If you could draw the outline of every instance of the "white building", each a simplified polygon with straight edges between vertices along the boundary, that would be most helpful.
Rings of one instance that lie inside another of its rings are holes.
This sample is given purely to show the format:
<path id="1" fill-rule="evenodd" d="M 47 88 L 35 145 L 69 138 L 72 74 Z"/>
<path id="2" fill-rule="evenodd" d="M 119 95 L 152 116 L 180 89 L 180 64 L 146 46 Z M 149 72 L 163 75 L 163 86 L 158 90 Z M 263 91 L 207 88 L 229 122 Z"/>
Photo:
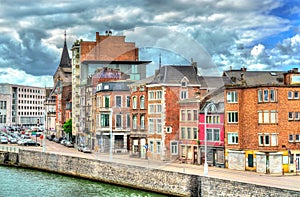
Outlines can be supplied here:
<path id="1" fill-rule="evenodd" d="M 12 84 L 4 83 L 0 83 L 0 114 L 1 112 L 0 121 L 0 126 L 23 127 L 39 126 L 44 125 L 44 107 L 45 93 L 45 89 L 40 87 L 27 86 Z"/>

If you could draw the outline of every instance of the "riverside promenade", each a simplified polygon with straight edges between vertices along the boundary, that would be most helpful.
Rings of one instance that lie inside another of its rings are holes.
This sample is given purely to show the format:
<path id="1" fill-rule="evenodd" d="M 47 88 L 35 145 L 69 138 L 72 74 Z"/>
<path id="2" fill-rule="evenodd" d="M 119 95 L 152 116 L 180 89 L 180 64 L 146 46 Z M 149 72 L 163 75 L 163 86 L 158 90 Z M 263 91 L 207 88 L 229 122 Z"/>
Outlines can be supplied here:
<path id="1" fill-rule="evenodd" d="M 114 154 L 112 161 L 110 161 L 110 155 L 106 153 L 102 153 L 94 152 L 90 154 L 80 152 L 74 148 L 68 148 L 64 146 L 51 141 L 46 140 L 46 147 L 45 151 L 48 153 L 52 153 L 72 156 L 99 160 L 102 161 L 107 161 L 119 163 L 135 166 L 139 166 L 151 169 L 158 169 L 162 170 L 179 172 L 184 173 L 198 175 L 203 176 L 203 166 L 171 162 L 157 161 L 149 159 L 149 160 L 137 158 L 132 158 L 127 154 Z M 255 172 L 243 171 L 232 170 L 225 168 L 209 167 L 208 177 L 230 180 L 239 182 L 256 184 L 257 185 L 273 187 L 298 191 L 300 197 L 300 176 L 295 174 L 276 175 L 260 174 Z M 43 151 L 43 147 L 21 147 L 21 148 L 39 151 Z"/>

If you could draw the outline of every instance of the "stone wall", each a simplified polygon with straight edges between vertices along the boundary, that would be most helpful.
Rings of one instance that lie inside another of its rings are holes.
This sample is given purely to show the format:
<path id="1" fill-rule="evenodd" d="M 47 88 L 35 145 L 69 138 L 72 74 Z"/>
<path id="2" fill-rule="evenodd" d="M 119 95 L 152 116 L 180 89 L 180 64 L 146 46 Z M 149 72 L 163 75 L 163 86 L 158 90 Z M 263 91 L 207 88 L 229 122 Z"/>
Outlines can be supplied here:
<path id="1" fill-rule="evenodd" d="M 152 169 L 136 166 L 131 166 L 117 163 L 113 163 L 91 159 L 82 158 L 58 154 L 44 153 L 38 151 L 20 150 L 18 160 L 20 166 L 27 167 L 64 174 L 86 178 L 115 184 L 125 186 L 162 193 L 174 196 L 247 196 L 274 196 L 287 197 L 300 196 L 300 192 L 295 191 L 244 183 L 233 181 L 182 173 L 167 171 L 156 169 Z M 9 153 L 9 157 L 17 160 L 16 153 Z M 4 156 L 1 156 L 0 164 L 3 163 Z"/>

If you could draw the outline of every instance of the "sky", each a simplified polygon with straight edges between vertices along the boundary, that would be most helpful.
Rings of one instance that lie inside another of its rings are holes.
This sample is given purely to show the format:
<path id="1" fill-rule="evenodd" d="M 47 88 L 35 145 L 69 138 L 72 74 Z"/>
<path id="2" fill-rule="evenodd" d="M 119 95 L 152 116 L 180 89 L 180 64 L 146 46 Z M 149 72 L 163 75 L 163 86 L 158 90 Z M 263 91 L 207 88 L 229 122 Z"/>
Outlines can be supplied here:
<path id="1" fill-rule="evenodd" d="M 82 1 L 60 0 L 0 0 L 0 83 L 6 83 L 44 87 L 53 87 L 53 76 L 59 64 L 64 41 L 64 32 L 68 33 L 66 39 L 69 50 L 76 40 L 95 41 L 95 33 L 104 34 L 106 30 L 111 30 L 113 35 L 125 35 L 127 42 L 135 42 L 136 46 L 140 48 L 140 60 L 149 60 L 153 62 L 147 66 L 147 76 L 152 75 L 157 68 L 160 54 L 162 65 L 188 65 L 192 61 L 196 61 L 199 69 L 199 74 L 207 76 L 221 76 L 224 70 L 246 68 L 250 70 L 277 70 L 286 71 L 300 66 L 300 1 L 296 0 L 139 0 L 86 0 Z"/>

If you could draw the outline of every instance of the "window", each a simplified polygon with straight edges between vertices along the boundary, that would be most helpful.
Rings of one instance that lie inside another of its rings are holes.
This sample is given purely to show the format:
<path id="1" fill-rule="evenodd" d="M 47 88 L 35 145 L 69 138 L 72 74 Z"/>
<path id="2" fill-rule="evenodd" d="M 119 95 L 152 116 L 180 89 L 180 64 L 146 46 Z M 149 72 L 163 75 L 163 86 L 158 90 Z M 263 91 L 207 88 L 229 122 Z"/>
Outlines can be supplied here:
<path id="1" fill-rule="evenodd" d="M 149 96 L 149 100 L 154 100 L 155 99 L 154 94 L 154 92 L 153 91 L 149 91 L 148 96 Z"/>
<path id="2" fill-rule="evenodd" d="M 278 144 L 278 138 L 277 134 L 271 134 L 271 146 L 277 146 Z"/>
<path id="3" fill-rule="evenodd" d="M 238 112 L 227 112 L 228 119 L 228 123 L 238 123 Z"/>
<path id="4" fill-rule="evenodd" d="M 258 134 L 259 146 L 268 146 L 272 145 L 273 146 L 277 146 L 277 134 L 272 134 L 270 137 L 270 134 L 266 133 L 264 134 L 260 133 Z M 272 140 L 272 144 L 271 142 Z"/>
<path id="5" fill-rule="evenodd" d="M 187 91 L 181 91 L 180 94 L 180 99 L 187 99 Z"/>
<path id="6" fill-rule="evenodd" d="M 299 112 L 295 112 L 294 114 L 294 118 L 295 120 L 299 120 Z"/>
<path id="7" fill-rule="evenodd" d="M 264 144 L 264 138 L 263 134 L 260 134 L 258 135 L 259 139 L 259 146 L 263 146 Z"/>
<path id="8" fill-rule="evenodd" d="M 120 96 L 116 96 L 116 107 L 121 107 L 122 97 Z"/>
<path id="9" fill-rule="evenodd" d="M 143 109 L 145 108 L 145 98 L 146 97 L 142 96 L 140 98 L 140 108 Z"/>
<path id="10" fill-rule="evenodd" d="M 264 111 L 264 123 L 269 123 L 269 111 Z"/>
<path id="11" fill-rule="evenodd" d="M 107 114 L 101 114 L 101 127 L 109 127 L 109 116 L 111 115 Z"/>
<path id="12" fill-rule="evenodd" d="M 153 141 L 149 141 L 149 150 L 152 154 L 154 151 L 154 145 Z"/>
<path id="13" fill-rule="evenodd" d="M 186 139 L 185 134 L 185 128 L 183 126 L 181 129 L 181 139 Z"/>
<path id="14" fill-rule="evenodd" d="M 289 134 L 289 142 L 293 142 L 294 141 L 294 137 L 293 134 Z"/>
<path id="15" fill-rule="evenodd" d="M 161 153 L 161 143 L 162 142 L 158 141 L 156 143 L 156 153 L 159 154 Z"/>
<path id="16" fill-rule="evenodd" d="M 288 91 L 288 99 L 293 99 L 293 92 L 292 91 Z"/>
<path id="17" fill-rule="evenodd" d="M 207 128 L 207 141 L 220 141 L 220 133 L 219 129 L 213 129 L 209 128 L 208 130 Z"/>
<path id="18" fill-rule="evenodd" d="M 140 129 L 144 129 L 145 123 L 145 116 L 143 115 L 141 115 L 140 120 Z"/>
<path id="19" fill-rule="evenodd" d="M 258 111 L 258 123 L 261 124 L 268 124 L 273 123 L 271 124 L 278 123 L 278 112 L 276 110 L 272 110 L 270 111 L 266 110 L 264 111 Z"/>
<path id="20" fill-rule="evenodd" d="M 215 124 L 221 123 L 220 122 L 220 116 L 218 115 L 208 115 L 206 118 L 206 123 Z"/>
<path id="21" fill-rule="evenodd" d="M 276 94 L 275 90 L 270 90 L 270 102 L 275 102 L 276 100 L 275 95 L 276 97 L 275 92 Z"/>
<path id="22" fill-rule="evenodd" d="M 185 113 L 186 115 L 186 111 L 185 110 L 181 110 L 181 121 L 185 121 L 186 120 Z"/>
<path id="23" fill-rule="evenodd" d="M 182 81 L 181 84 L 182 87 L 186 87 L 187 86 L 187 82 L 186 81 Z"/>
<path id="24" fill-rule="evenodd" d="M 191 139 L 191 128 L 187 128 L 187 139 Z"/>
<path id="25" fill-rule="evenodd" d="M 171 144 L 171 154 L 173 155 L 177 155 L 178 153 L 178 142 L 174 141 L 172 141 Z"/>
<path id="26" fill-rule="evenodd" d="M 193 138 L 194 140 L 198 139 L 198 129 L 197 128 L 193 128 Z"/>
<path id="27" fill-rule="evenodd" d="M 300 92 L 296 91 L 294 93 L 294 99 L 299 99 L 299 93 Z"/>
<path id="28" fill-rule="evenodd" d="M 262 90 L 258 90 L 258 102 L 262 102 Z"/>
<path id="29" fill-rule="evenodd" d="M 172 127 L 168 126 L 167 128 L 166 126 L 166 133 L 172 133 Z"/>
<path id="30" fill-rule="evenodd" d="M 156 113 L 161 113 L 162 112 L 162 108 L 161 104 L 159 104 L 155 107 L 157 107 Z"/>
<path id="31" fill-rule="evenodd" d="M 157 119 L 156 122 L 156 133 L 161 134 L 162 132 L 162 128 L 161 119 Z"/>
<path id="32" fill-rule="evenodd" d="M 295 137 L 295 141 L 298 142 L 300 141 L 300 134 L 296 134 Z"/>
<path id="33" fill-rule="evenodd" d="M 269 134 L 265 134 L 264 136 L 265 140 L 265 146 L 270 146 L 270 135 Z"/>
<path id="34" fill-rule="evenodd" d="M 156 98 L 158 99 L 162 99 L 162 91 L 157 91 L 156 94 Z"/>
<path id="35" fill-rule="evenodd" d="M 121 114 L 117 114 L 116 117 L 116 127 L 118 128 L 122 128 L 122 118 Z"/>
<path id="36" fill-rule="evenodd" d="M 193 121 L 197 121 L 198 119 L 198 111 L 197 110 L 193 110 Z"/>
<path id="37" fill-rule="evenodd" d="M 127 113 L 126 116 L 126 127 L 129 128 L 130 128 L 130 113 Z"/>
<path id="38" fill-rule="evenodd" d="M 133 109 L 137 109 L 137 97 L 135 95 L 133 98 L 133 107 L 132 105 Z"/>
<path id="39" fill-rule="evenodd" d="M 149 126 L 148 124 L 149 128 L 149 133 L 154 133 L 154 119 L 150 119 L 148 120 L 149 122 Z"/>
<path id="40" fill-rule="evenodd" d="M 228 133 L 228 144 L 238 144 L 238 133 Z"/>
<path id="41" fill-rule="evenodd" d="M 263 97 L 264 95 L 263 100 L 264 102 L 268 102 L 269 101 L 268 96 L 268 92 L 270 91 L 266 90 L 263 90 L 263 95 L 264 93 Z"/>
<path id="42" fill-rule="evenodd" d="M 126 99 L 126 107 L 130 108 L 130 96 L 127 96 Z"/>
<path id="43" fill-rule="evenodd" d="M 192 111 L 191 110 L 187 110 L 187 120 L 190 121 L 192 120 Z"/>
<path id="44" fill-rule="evenodd" d="M 137 129 L 137 115 L 133 115 L 133 121 L 132 126 L 133 124 L 133 129 Z"/>
<path id="45" fill-rule="evenodd" d="M 109 108 L 110 106 L 110 96 L 107 95 L 103 97 L 105 98 L 103 99 L 104 103 L 103 105 L 105 108 Z"/>
<path id="46" fill-rule="evenodd" d="M 227 102 L 230 103 L 237 103 L 238 101 L 237 92 L 235 91 L 231 92 L 227 92 Z"/>
<path id="47" fill-rule="evenodd" d="M 144 86 L 140 86 L 139 91 L 144 91 L 145 89 L 145 87 Z"/>
<path id="48" fill-rule="evenodd" d="M 293 112 L 289 112 L 288 114 L 288 118 L 289 120 L 293 120 Z"/>
<path id="49" fill-rule="evenodd" d="M 150 114 L 155 113 L 155 105 L 154 104 L 150 104 L 149 107 L 149 112 Z"/>

